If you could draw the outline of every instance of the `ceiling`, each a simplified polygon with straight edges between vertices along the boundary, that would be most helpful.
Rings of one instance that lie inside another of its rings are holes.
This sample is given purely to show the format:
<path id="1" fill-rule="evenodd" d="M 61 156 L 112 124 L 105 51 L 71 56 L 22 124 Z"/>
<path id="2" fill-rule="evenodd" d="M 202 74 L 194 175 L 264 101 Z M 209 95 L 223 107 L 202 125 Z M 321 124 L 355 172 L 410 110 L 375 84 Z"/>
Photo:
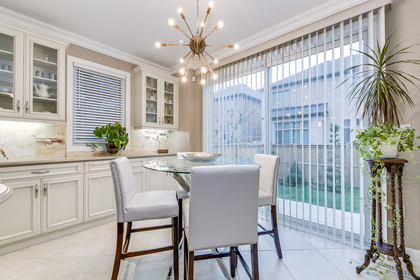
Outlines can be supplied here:
<path id="1" fill-rule="evenodd" d="M 190 0 L 69 0 L 0 0 L 0 6 L 86 38 L 134 56 L 168 68 L 179 67 L 178 59 L 189 52 L 189 47 L 164 47 L 157 49 L 154 42 L 171 43 L 177 43 L 181 39 L 187 42 L 185 35 L 167 24 L 168 18 L 174 18 L 176 22 L 183 30 L 188 31 L 177 11 L 177 7 L 182 7 L 191 29 L 195 31 L 196 17 L 196 0 Z M 280 0 L 213 0 L 214 6 L 210 14 L 204 33 L 208 32 L 217 24 L 218 20 L 224 20 L 224 28 L 214 33 L 206 40 L 206 44 L 231 44 L 238 43 L 243 51 L 241 42 L 247 42 L 247 47 L 260 42 L 258 35 L 268 29 L 286 24 L 317 11 L 337 5 L 343 5 L 342 2 L 360 3 L 367 0 L 296 0 L 292 1 Z M 207 7 L 209 1 L 199 1 L 200 21 L 204 18 Z M 215 54 L 220 49 L 206 48 L 210 54 Z"/>

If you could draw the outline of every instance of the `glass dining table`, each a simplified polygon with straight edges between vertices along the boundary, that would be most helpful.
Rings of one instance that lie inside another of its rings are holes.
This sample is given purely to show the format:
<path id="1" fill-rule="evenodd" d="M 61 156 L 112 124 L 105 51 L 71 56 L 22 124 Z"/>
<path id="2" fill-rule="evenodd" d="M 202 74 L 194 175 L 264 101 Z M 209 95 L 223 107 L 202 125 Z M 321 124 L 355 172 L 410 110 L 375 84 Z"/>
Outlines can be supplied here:
<path id="1" fill-rule="evenodd" d="M 178 158 L 176 157 L 172 158 L 156 159 L 149 161 L 143 162 L 143 167 L 151 170 L 170 173 L 172 174 L 174 178 L 186 192 L 190 192 L 190 181 L 188 176 L 191 172 L 191 168 L 197 166 L 209 166 L 232 165 L 260 165 L 251 160 L 245 159 L 237 159 L 224 157 L 217 158 L 213 161 L 206 161 L 202 160 L 190 161 L 183 158 Z"/>

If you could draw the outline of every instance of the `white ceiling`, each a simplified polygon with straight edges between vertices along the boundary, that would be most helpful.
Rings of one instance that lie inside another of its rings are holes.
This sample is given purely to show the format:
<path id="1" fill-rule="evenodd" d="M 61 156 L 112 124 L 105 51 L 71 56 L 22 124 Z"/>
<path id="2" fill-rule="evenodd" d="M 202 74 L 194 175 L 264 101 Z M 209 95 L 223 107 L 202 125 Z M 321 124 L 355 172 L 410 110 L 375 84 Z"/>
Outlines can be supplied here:
<path id="1" fill-rule="evenodd" d="M 184 35 L 167 24 L 167 20 L 172 17 L 183 30 L 188 31 L 177 11 L 177 7 L 182 7 L 191 29 L 195 31 L 196 15 L 196 0 L 50 0 L 0 0 L 0 6 L 5 8 L 95 41 L 126 53 L 149 61 L 168 68 L 179 66 L 178 60 L 189 51 L 188 47 L 177 47 L 155 48 L 155 42 L 176 43 L 181 39 L 187 41 Z M 207 27 L 203 33 L 209 32 L 216 24 L 218 20 L 224 20 L 224 28 L 214 33 L 205 41 L 209 44 L 229 44 L 238 43 L 242 49 L 259 43 L 263 36 L 257 36 L 276 25 L 280 29 L 283 24 L 287 25 L 308 16 L 313 18 L 313 13 L 318 12 L 322 18 L 322 12 L 326 9 L 334 11 L 331 7 L 337 7 L 336 11 L 368 0 L 230 0 L 213 0 L 214 6 L 209 17 Z M 200 19 L 204 18 L 205 13 L 209 1 L 200 1 Z M 211 54 L 217 53 L 217 49 L 208 47 L 207 51 Z"/>

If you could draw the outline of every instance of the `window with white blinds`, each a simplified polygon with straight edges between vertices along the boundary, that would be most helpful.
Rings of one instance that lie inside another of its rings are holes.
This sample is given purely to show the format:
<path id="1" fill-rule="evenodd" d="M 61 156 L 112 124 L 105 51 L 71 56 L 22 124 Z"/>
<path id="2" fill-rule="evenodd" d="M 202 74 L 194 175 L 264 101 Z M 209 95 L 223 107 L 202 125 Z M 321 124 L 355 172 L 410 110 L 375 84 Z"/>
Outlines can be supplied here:
<path id="1" fill-rule="evenodd" d="M 128 108 L 129 86 L 129 73 L 107 67 L 69 56 L 68 61 L 68 114 L 69 150 L 78 150 L 91 149 L 87 146 L 91 143 L 103 143 L 104 141 L 93 134 L 93 130 L 97 127 L 116 122 L 122 123 L 124 126 L 129 127 L 129 112 Z"/>

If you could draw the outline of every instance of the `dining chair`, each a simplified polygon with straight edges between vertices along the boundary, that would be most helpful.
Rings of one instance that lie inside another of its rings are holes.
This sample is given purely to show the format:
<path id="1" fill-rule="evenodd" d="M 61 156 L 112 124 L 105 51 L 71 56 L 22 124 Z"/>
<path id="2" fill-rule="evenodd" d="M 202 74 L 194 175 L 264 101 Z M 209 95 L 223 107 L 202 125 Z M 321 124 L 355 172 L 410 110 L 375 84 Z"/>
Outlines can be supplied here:
<path id="1" fill-rule="evenodd" d="M 260 224 L 258 226 L 264 230 L 258 232 L 259 235 L 264 235 L 268 234 L 274 238 L 274 243 L 278 258 L 283 258 L 282 254 L 279 237 L 277 223 L 276 201 L 277 199 L 278 173 L 280 160 L 279 156 L 268 155 L 262 154 L 256 154 L 254 157 L 254 162 L 261 164 L 260 172 L 259 191 L 259 206 L 270 206 L 272 229 L 268 230 Z"/>
<path id="2" fill-rule="evenodd" d="M 184 279 L 193 280 L 194 274 L 194 261 L 225 257 L 230 257 L 230 264 L 231 276 L 235 278 L 235 272 L 238 256 L 250 279 L 259 279 L 258 266 L 258 230 L 257 226 L 259 166 L 255 165 L 231 165 L 229 166 L 200 166 L 191 168 L 191 184 L 190 198 L 183 201 L 184 232 Z M 251 264 L 252 270 L 249 269 L 237 247 L 248 243 L 251 247 Z M 196 251 L 211 249 L 212 248 L 230 248 L 230 251 L 199 254 L 195 255 Z"/>
<path id="3" fill-rule="evenodd" d="M 179 279 L 178 250 L 178 203 L 176 197 L 176 192 L 173 190 L 151 191 L 135 193 L 135 187 L 133 173 L 129 162 L 126 157 L 120 157 L 110 162 L 110 167 L 112 175 L 116 200 L 117 216 L 117 244 L 112 276 L 112 280 L 117 279 L 121 260 L 127 258 L 165 251 L 169 250 L 173 250 L 174 280 Z M 128 249 L 132 233 L 163 229 L 172 228 L 172 245 L 158 248 L 129 252 Z M 173 224 L 155 226 L 142 228 L 132 228 L 132 222 L 135 221 L 157 219 L 166 219 L 171 218 Z M 124 223 L 127 223 L 126 233 L 124 245 L 123 244 Z"/>
<path id="4" fill-rule="evenodd" d="M 182 200 L 190 197 L 189 196 L 188 192 L 178 183 L 177 183 L 177 188 L 176 193 L 177 191 L 177 196 L 179 208 L 179 220 L 178 235 L 180 239 L 182 236 L 183 227 L 182 222 Z M 184 159 L 181 155 L 188 152 L 178 152 L 177 155 L 177 159 Z M 190 179 L 189 181 L 189 175 L 184 175 L 186 178 L 189 183 Z"/>

